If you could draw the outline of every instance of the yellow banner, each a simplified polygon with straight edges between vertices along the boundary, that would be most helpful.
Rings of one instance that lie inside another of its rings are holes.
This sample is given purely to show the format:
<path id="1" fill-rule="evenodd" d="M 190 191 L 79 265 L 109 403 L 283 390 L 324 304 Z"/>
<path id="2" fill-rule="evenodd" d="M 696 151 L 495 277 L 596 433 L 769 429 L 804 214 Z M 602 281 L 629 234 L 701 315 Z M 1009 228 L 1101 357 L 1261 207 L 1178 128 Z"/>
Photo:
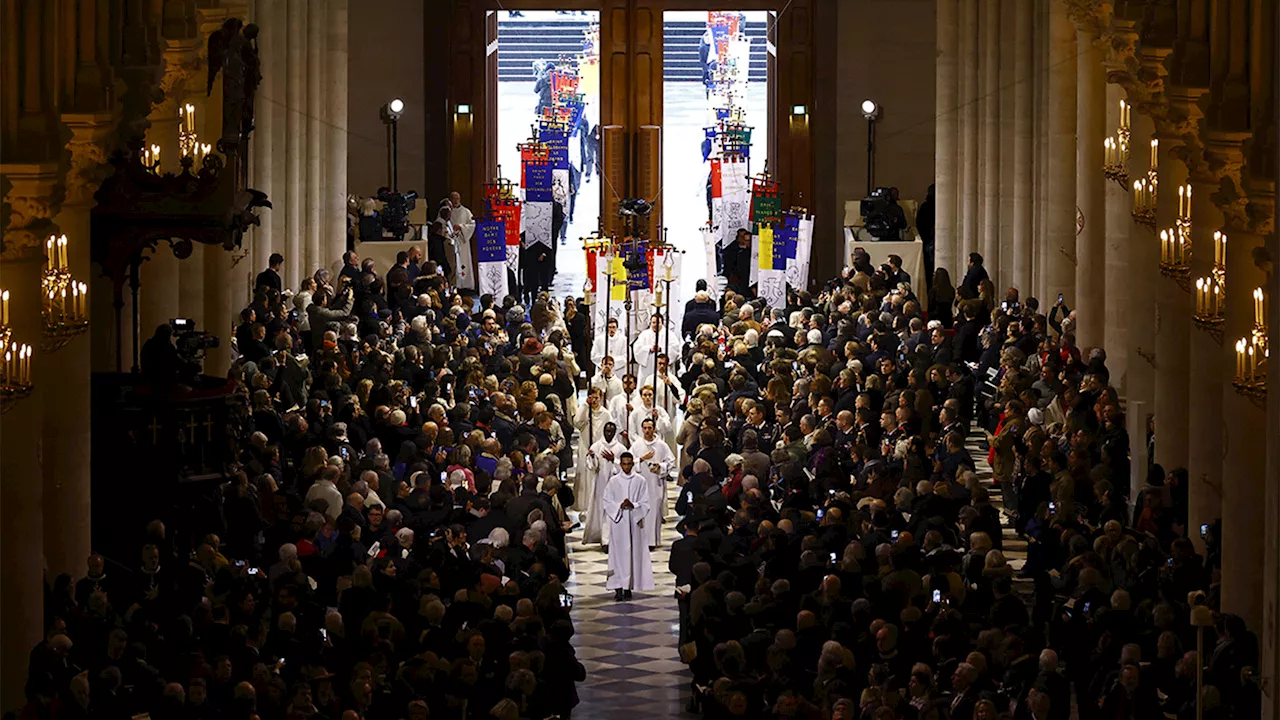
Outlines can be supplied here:
<path id="1" fill-rule="evenodd" d="M 761 225 L 758 230 L 758 269 L 765 270 L 773 270 L 773 231 L 771 226 L 765 225 Z"/>
<path id="2" fill-rule="evenodd" d="M 614 301 L 625 301 L 626 297 L 627 281 L 627 273 L 622 256 L 613 258 L 611 295 Z"/>

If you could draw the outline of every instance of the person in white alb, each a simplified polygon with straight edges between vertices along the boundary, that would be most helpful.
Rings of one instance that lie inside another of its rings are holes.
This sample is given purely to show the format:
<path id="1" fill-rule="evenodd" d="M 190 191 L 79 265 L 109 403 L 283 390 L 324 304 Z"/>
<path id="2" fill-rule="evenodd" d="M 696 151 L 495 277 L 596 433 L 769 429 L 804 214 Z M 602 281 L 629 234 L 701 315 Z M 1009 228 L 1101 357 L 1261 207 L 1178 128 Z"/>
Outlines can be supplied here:
<path id="1" fill-rule="evenodd" d="M 653 418 L 656 424 L 656 431 L 659 437 L 665 438 L 668 432 L 672 432 L 670 417 L 664 409 L 655 406 L 654 399 L 654 391 L 652 385 L 644 385 L 638 393 L 641 401 L 639 405 L 633 405 L 629 422 L 633 438 L 628 438 L 628 442 L 634 442 L 634 437 L 639 436 L 642 421 L 647 418 Z"/>
<path id="2" fill-rule="evenodd" d="M 671 469 L 674 465 L 674 457 L 662 438 L 657 435 L 654 418 L 650 417 L 642 421 L 642 437 L 632 442 L 631 452 L 638 464 L 637 469 L 649 484 L 650 507 L 646 519 L 646 531 L 647 543 L 651 550 L 660 544 L 660 522 L 663 516 L 666 503 L 666 484 Z"/>
<path id="3" fill-rule="evenodd" d="M 678 379 L 670 370 L 668 357 L 665 353 L 659 355 L 657 361 L 657 369 L 658 381 L 655 390 L 655 396 L 658 406 L 666 412 L 670 420 L 668 433 L 663 436 L 672 452 L 673 456 L 678 455 L 678 447 L 676 437 L 679 422 L 678 416 L 683 400 L 683 392 Z"/>
<path id="4" fill-rule="evenodd" d="M 615 590 L 614 600 L 630 599 L 634 590 L 652 590 L 654 586 L 652 563 L 646 543 L 645 525 L 649 510 L 649 483 L 641 476 L 633 472 L 635 461 L 631 453 L 623 452 L 619 460 L 619 469 L 606 484 L 603 500 L 604 512 L 610 527 L 606 589 Z"/>
<path id="5" fill-rule="evenodd" d="M 591 352 L 592 360 L 598 367 L 606 356 L 612 357 L 616 364 L 625 364 L 627 360 L 627 343 L 625 333 L 620 332 L 617 318 L 609 318 L 605 335 L 596 335 Z"/>
<path id="6" fill-rule="evenodd" d="M 632 345 L 632 350 L 636 365 L 636 375 L 642 385 L 653 383 L 657 356 L 661 353 L 662 333 L 662 317 L 660 313 L 654 312 L 649 321 L 649 326 L 638 334 Z"/>
<path id="7" fill-rule="evenodd" d="M 450 193 L 448 200 L 451 222 L 455 229 L 456 259 L 456 285 L 458 289 L 477 290 L 476 280 L 471 243 L 475 230 L 475 221 L 472 212 L 461 203 L 460 194 L 455 191 Z"/>
<path id="8" fill-rule="evenodd" d="M 608 402 L 618 395 L 623 394 L 623 387 L 621 378 L 613 373 L 616 366 L 616 360 L 611 356 L 605 356 L 599 366 L 599 370 L 591 379 L 591 387 L 601 389 L 604 393 L 604 402 Z"/>
<path id="9" fill-rule="evenodd" d="M 620 436 L 624 443 L 629 444 L 631 437 L 631 414 L 640 404 L 639 394 L 636 390 L 636 379 L 634 375 L 626 374 L 622 380 L 623 392 L 611 399 L 608 403 L 608 408 L 617 423 Z M 635 434 L 639 435 L 639 429 L 637 425 Z"/>
<path id="10" fill-rule="evenodd" d="M 617 470 L 619 457 L 627 450 L 617 436 L 617 425 L 611 421 L 603 426 L 602 433 L 589 448 L 586 461 L 586 472 L 593 477 L 593 494 L 589 508 L 585 515 L 582 544 L 595 543 L 608 544 L 610 525 L 605 519 L 603 497 L 609 481 Z"/>
<path id="11" fill-rule="evenodd" d="M 591 445 L 601 438 L 604 425 L 613 420 L 610 412 L 603 407 L 602 392 L 594 387 L 588 391 L 587 402 L 577 408 L 573 423 L 580 437 L 576 453 L 574 466 L 576 472 L 574 485 L 575 505 L 576 509 L 583 510 L 590 508 L 593 494 L 594 476 L 587 468 L 587 458 Z"/>

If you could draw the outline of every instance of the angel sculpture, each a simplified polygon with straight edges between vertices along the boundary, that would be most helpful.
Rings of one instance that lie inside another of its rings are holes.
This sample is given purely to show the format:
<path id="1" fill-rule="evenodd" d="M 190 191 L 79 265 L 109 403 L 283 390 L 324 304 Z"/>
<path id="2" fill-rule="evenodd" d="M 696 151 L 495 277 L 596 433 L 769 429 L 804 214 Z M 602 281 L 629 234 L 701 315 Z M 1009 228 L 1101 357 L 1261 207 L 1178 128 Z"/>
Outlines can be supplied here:
<path id="1" fill-rule="evenodd" d="M 220 71 L 224 71 L 223 102 L 223 119 L 224 137 L 230 130 L 238 128 L 238 140 L 243 144 L 254 129 L 254 100 L 257 88 L 262 78 L 257 46 L 258 27 L 252 23 L 245 25 L 239 18 L 230 18 L 224 22 L 221 28 L 210 35 L 208 42 L 208 65 L 207 94 L 211 94 L 216 77 Z M 247 152 L 241 152 L 242 157 L 247 161 Z"/>

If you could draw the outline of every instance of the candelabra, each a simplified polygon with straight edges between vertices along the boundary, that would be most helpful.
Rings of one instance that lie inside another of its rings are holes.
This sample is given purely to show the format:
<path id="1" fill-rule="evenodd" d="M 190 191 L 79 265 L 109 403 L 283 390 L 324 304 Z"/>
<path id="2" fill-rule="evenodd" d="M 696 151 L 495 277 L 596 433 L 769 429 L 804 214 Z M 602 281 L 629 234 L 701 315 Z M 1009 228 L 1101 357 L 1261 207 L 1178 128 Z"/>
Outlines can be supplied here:
<path id="1" fill-rule="evenodd" d="M 1135 222 L 1145 227 L 1154 234 L 1156 230 L 1156 209 L 1158 193 L 1158 140 L 1154 138 L 1151 142 L 1151 152 L 1149 169 L 1145 177 L 1134 180 L 1133 206 L 1132 215 Z"/>
<path id="2" fill-rule="evenodd" d="M 1161 249 L 1160 271 L 1163 275 L 1174 280 L 1185 290 L 1190 291 L 1190 260 L 1192 252 L 1191 220 L 1190 216 L 1191 198 L 1191 185 L 1178 186 L 1178 208 L 1173 227 L 1160 231 Z"/>
<path id="3" fill-rule="evenodd" d="M 144 145 L 143 152 L 142 163 L 149 171 L 155 174 L 160 174 L 160 165 L 161 147 L 157 144 Z"/>
<path id="4" fill-rule="evenodd" d="M 1108 179 L 1118 183 L 1123 187 L 1128 187 L 1128 175 L 1130 129 L 1130 117 L 1131 107 L 1123 100 L 1119 100 L 1120 115 L 1118 128 L 1115 135 L 1104 140 L 1104 174 Z"/>
<path id="5" fill-rule="evenodd" d="M 0 412 L 7 412 L 14 404 L 30 395 L 33 389 L 31 378 L 31 365 L 32 349 L 30 345 L 14 341 L 9 315 L 10 294 L 9 290 L 0 290 L 0 354 L 3 358 L 0 368 Z"/>
<path id="6" fill-rule="evenodd" d="M 1208 276 L 1196 278 L 1196 312 L 1193 318 L 1196 326 L 1210 335 L 1218 344 L 1222 344 L 1225 319 L 1225 272 L 1226 234 L 1215 231 L 1213 238 L 1213 263 Z"/>
<path id="7" fill-rule="evenodd" d="M 1235 346 L 1236 352 L 1236 369 L 1233 386 L 1237 393 L 1249 398 L 1254 404 L 1260 407 L 1265 406 L 1267 365 L 1269 358 L 1268 330 L 1265 314 L 1266 295 L 1262 288 L 1256 288 L 1253 293 L 1254 323 L 1249 335 L 1238 340 Z"/>
<path id="8" fill-rule="evenodd" d="M 195 115 L 196 107 L 189 103 L 179 109 L 180 122 L 178 139 L 180 152 L 182 157 L 191 157 L 195 166 L 199 167 L 201 159 L 210 153 L 212 146 L 207 143 L 200 143 L 195 127 Z"/>
<path id="9" fill-rule="evenodd" d="M 41 349 L 47 352 L 54 352 L 65 346 L 72 338 L 88 330 L 87 307 L 87 286 L 83 283 L 75 281 L 69 269 L 67 259 L 68 241 L 66 235 L 50 237 L 46 242 L 47 264 L 42 276 L 42 334 Z"/>

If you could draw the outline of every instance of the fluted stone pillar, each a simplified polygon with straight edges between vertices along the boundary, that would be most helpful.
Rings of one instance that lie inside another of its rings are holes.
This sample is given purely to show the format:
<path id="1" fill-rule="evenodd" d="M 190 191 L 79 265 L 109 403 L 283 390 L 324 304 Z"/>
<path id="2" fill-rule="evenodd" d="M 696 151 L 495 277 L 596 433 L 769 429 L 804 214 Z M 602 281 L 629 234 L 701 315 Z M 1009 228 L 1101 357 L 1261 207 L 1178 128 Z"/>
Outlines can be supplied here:
<path id="1" fill-rule="evenodd" d="M 325 214 L 326 220 L 321 254 L 322 266 L 331 268 L 338 264 L 346 247 L 346 198 L 348 194 L 347 169 L 348 137 L 348 0 L 328 0 L 329 12 L 327 27 L 328 34 L 326 50 L 328 62 L 326 104 L 329 115 Z"/>
<path id="2" fill-rule="evenodd" d="M 232 289 L 230 281 L 233 272 L 232 263 L 232 253 L 218 246 L 210 246 L 204 255 L 204 270 L 205 308 L 208 330 L 222 339 L 219 348 L 208 350 L 204 364 L 204 374 L 225 378 L 231 362 L 231 339 L 233 335 L 237 309 L 233 304 Z"/>
<path id="3" fill-rule="evenodd" d="M 1076 342 L 1081 349 L 1105 345 L 1105 314 L 1108 301 L 1106 296 L 1105 269 L 1106 265 L 1105 178 L 1101 171 L 1104 159 L 1103 142 L 1106 132 L 1106 85 L 1103 64 L 1103 51 L 1097 34 L 1088 28 L 1077 31 L 1077 41 L 1076 204 L 1084 222 L 1075 242 L 1075 278 Z"/>
<path id="4" fill-rule="evenodd" d="M 1222 554 L 1222 611 L 1240 615 L 1250 628 L 1262 628 L 1263 574 L 1266 485 L 1277 480 L 1265 477 L 1266 439 L 1275 435 L 1275 429 L 1267 427 L 1264 409 L 1238 392 L 1228 383 L 1224 387 L 1223 415 L 1226 419 L 1226 454 L 1222 500 L 1223 537 Z M 1223 360 L 1229 368 L 1235 369 L 1235 342 L 1252 330 L 1254 317 L 1252 294 L 1256 288 L 1266 286 L 1266 277 L 1253 260 L 1253 249 L 1263 244 L 1262 237 L 1232 228 L 1227 245 L 1227 300 Z"/>
<path id="5" fill-rule="evenodd" d="M 324 210 L 322 203 L 325 198 L 322 153 L 326 148 L 323 135 L 324 97 L 327 60 L 324 46 L 327 30 L 328 15 L 327 0 L 309 0 L 307 7 L 306 96 L 306 147 L 307 159 L 305 173 L 306 221 L 306 242 L 304 272 L 309 273 L 329 262 L 321 257 L 321 239 Z"/>
<path id="6" fill-rule="evenodd" d="M 1130 274 L 1128 264 L 1128 244 L 1132 225 L 1130 183 L 1106 181 L 1104 193 L 1105 215 L 1105 292 L 1107 300 L 1104 313 L 1105 330 L 1103 343 L 1107 353 L 1107 363 L 1113 385 L 1122 396 L 1126 395 L 1128 385 L 1129 351 L 1129 331 Z M 1120 103 L 1125 97 L 1125 92 L 1119 84 L 1110 83 L 1106 85 L 1107 133 L 1113 132 L 1120 122 Z"/>
<path id="7" fill-rule="evenodd" d="M 285 284 L 293 288 L 308 271 L 304 265 L 306 258 L 304 253 L 305 233 L 303 226 L 305 214 L 304 176 L 306 143 L 305 133 L 306 125 L 302 110 L 305 106 L 307 18 L 306 0 L 288 0 L 287 47 L 286 112 L 287 131 L 285 153 L 286 175 L 282 209 L 286 216 L 285 243 Z"/>
<path id="8" fill-rule="evenodd" d="M 1041 258 L 1044 254 L 1048 233 L 1049 168 L 1048 116 L 1050 99 L 1048 65 L 1050 53 L 1049 32 L 1049 18 L 1052 2 L 1036 2 L 1034 10 L 1033 59 L 1035 83 L 1034 88 L 1034 161 L 1033 228 L 1030 263 L 1030 285 L 1026 294 L 1039 296 L 1051 304 L 1052 299 L 1044 296 L 1044 281 Z"/>
<path id="9" fill-rule="evenodd" d="M 999 138 L 999 178 L 997 200 L 999 211 L 999 283 L 1002 288 L 1012 284 L 1013 242 L 1014 227 L 1013 206 L 1015 176 L 1014 169 L 1014 140 L 1013 136 L 1016 84 L 1015 80 L 1019 71 L 1015 54 L 1016 1 L 1012 0 L 999 0 L 1000 31 L 998 35 L 999 50 L 998 67 L 999 117 L 997 131 Z"/>
<path id="10" fill-rule="evenodd" d="M 1129 360 L 1127 396 L 1130 408 L 1136 400 L 1142 402 L 1146 413 L 1151 412 L 1154 406 L 1156 357 L 1155 352 L 1155 334 L 1156 314 L 1154 298 L 1155 284 L 1158 277 L 1159 247 L 1157 238 L 1146 228 L 1131 220 L 1129 226 L 1127 261 L 1131 301 L 1129 307 Z M 1132 180 L 1146 175 L 1149 166 L 1147 149 L 1155 130 L 1150 116 L 1134 111 L 1132 117 L 1129 176 Z M 1131 468 L 1133 475 L 1132 488 L 1141 488 L 1146 478 L 1146 465 L 1133 462 Z M 1145 442 L 1146 420 L 1139 417 L 1144 435 L 1131 436 L 1131 446 Z M 1131 494 L 1130 500 L 1135 502 L 1139 499 Z"/>
<path id="11" fill-rule="evenodd" d="M 994 283 L 1001 284 L 1003 274 L 999 254 L 999 234 L 1000 212 L 999 197 L 1000 135 L 999 112 L 999 61 L 1000 27 L 999 0 L 982 0 L 981 11 L 980 89 L 979 108 L 982 115 L 980 175 L 980 247 L 989 273 Z"/>
<path id="12" fill-rule="evenodd" d="M 964 264 L 957 261 L 957 221 L 960 167 L 959 128 L 960 102 L 959 51 L 960 47 L 959 32 L 960 0 L 936 0 L 937 54 L 935 97 L 936 106 L 935 165 L 935 267 L 946 268 L 951 274 Z"/>
<path id="13" fill-rule="evenodd" d="M 1191 296 L 1173 280 L 1161 277 L 1156 284 L 1156 366 L 1155 399 L 1156 428 L 1155 459 L 1167 471 L 1187 466 L 1189 435 L 1188 403 L 1189 383 L 1189 318 L 1192 308 Z M 1159 148 L 1159 187 L 1157 213 L 1157 232 L 1174 229 L 1178 202 L 1177 189 L 1187 182 L 1187 168 L 1177 156 L 1174 138 L 1161 137 Z"/>
<path id="14" fill-rule="evenodd" d="M 90 407 L 91 351 L 88 331 L 71 339 L 65 347 L 44 356 L 49 377 L 57 380 L 47 384 L 42 393 L 45 410 L 42 431 L 43 447 L 57 449 L 43 455 L 43 496 L 45 555 L 50 578 L 64 572 L 78 578 L 85 573 L 85 561 L 91 550 L 90 485 Z M 68 265 L 74 279 L 92 288 L 99 283 L 109 288 L 110 282 L 101 278 L 90 262 L 90 211 L 94 204 L 93 193 L 109 172 L 108 145 L 116 129 L 112 113 L 61 115 L 70 132 L 70 166 L 66 179 L 67 195 L 57 219 L 60 231 L 68 236 Z M 93 315 L 94 308 L 89 308 L 91 323 L 111 324 L 111 314 Z"/>
<path id="15" fill-rule="evenodd" d="M 961 119 L 959 140 L 962 154 L 959 221 L 960 231 L 957 242 L 958 272 L 964 265 L 963 259 L 970 252 L 978 250 L 978 239 L 979 142 L 980 130 L 978 109 L 979 69 L 979 0 L 962 0 L 960 26 L 961 70 Z"/>
<path id="16" fill-rule="evenodd" d="M 1027 2 L 1016 2 L 1015 6 L 1014 49 L 1017 83 L 1014 89 L 1013 151 L 1014 157 L 1013 218 L 1012 283 L 1025 294 L 1031 293 L 1033 227 L 1034 151 L 1033 141 L 1034 129 L 1034 112 L 1033 101 L 1035 94 L 1034 65 L 1035 50 L 1032 42 L 1034 29 L 1034 4 Z"/>
<path id="17" fill-rule="evenodd" d="M 30 344 L 35 351 L 31 363 L 34 391 L 0 416 L 0 435 L 3 439 L 3 450 L 0 454 L 0 566 L 3 570 L 3 590 L 0 594 L 0 613 L 4 628 L 0 635 L 0 708 L 13 711 L 22 707 L 30 651 L 43 637 L 43 540 L 41 431 L 44 415 L 43 394 L 49 384 L 56 381 L 46 366 L 48 355 L 41 350 L 41 278 L 44 241 L 56 228 L 51 221 L 59 209 L 53 200 L 59 177 L 58 162 L 0 165 L 0 174 L 7 182 L 6 202 L 16 209 L 4 231 L 4 248 L 0 258 L 0 285 L 10 293 L 10 325 L 13 329 L 12 342 Z"/>
<path id="18" fill-rule="evenodd" d="M 1076 252 L 1076 92 L 1077 78 L 1075 29 L 1064 0 L 1051 0 L 1048 34 L 1049 38 L 1047 136 L 1047 228 L 1046 243 L 1041 256 L 1044 307 L 1050 307 L 1061 293 L 1069 306 L 1076 306 L 1074 261 Z"/>
<path id="19" fill-rule="evenodd" d="M 258 102 L 255 109 L 255 129 L 252 139 L 251 169 L 254 187 L 268 195 L 276 207 L 260 211 L 261 224 L 252 230 L 252 268 L 255 273 L 267 268 L 270 254 L 275 251 L 274 216 L 280 212 L 274 180 L 277 161 L 274 144 L 276 117 L 276 102 Z M 258 92 L 262 98 L 278 98 L 281 89 L 277 81 L 276 65 L 282 64 L 285 54 L 275 41 L 275 32 L 282 24 L 286 0 L 255 0 L 252 7 L 253 20 L 260 28 L 259 52 L 262 69 L 262 79 Z"/>
<path id="20" fill-rule="evenodd" d="M 1196 544 L 1198 552 L 1204 552 L 1204 545 L 1199 532 L 1199 527 L 1220 517 L 1224 454 L 1223 390 L 1231 384 L 1226 372 L 1233 366 L 1224 364 L 1224 341 L 1192 327 L 1189 348 L 1189 387 L 1188 514 L 1187 534 Z M 1208 173 L 1192 176 L 1192 222 L 1193 252 L 1191 258 L 1191 278 L 1209 278 L 1213 263 L 1213 233 L 1224 229 L 1223 214 L 1211 200 L 1219 185 L 1217 177 Z"/>

